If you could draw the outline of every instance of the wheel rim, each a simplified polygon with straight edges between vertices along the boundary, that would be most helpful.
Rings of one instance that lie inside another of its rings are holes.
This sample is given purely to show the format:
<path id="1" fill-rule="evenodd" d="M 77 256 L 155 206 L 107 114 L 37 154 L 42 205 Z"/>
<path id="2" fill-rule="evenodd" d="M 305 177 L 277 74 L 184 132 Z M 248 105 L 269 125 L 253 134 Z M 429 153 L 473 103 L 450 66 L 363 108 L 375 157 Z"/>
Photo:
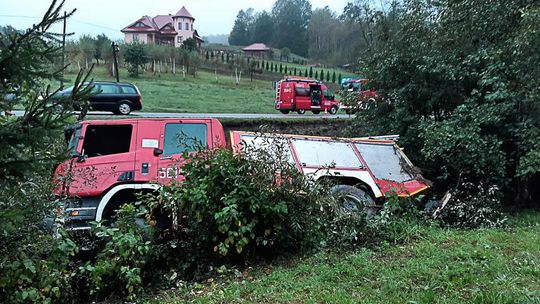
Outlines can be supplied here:
<path id="1" fill-rule="evenodd" d="M 341 207 L 343 211 L 348 212 L 360 212 L 365 204 L 365 202 L 358 197 L 353 195 L 348 194 L 342 197 Z"/>
<path id="2" fill-rule="evenodd" d="M 305 112 L 305 110 L 298 110 L 299 115 L 300 114 L 304 114 Z"/>
<path id="3" fill-rule="evenodd" d="M 337 113 L 337 108 L 336 107 L 332 107 L 330 110 L 330 113 L 333 115 Z"/>
<path id="4" fill-rule="evenodd" d="M 131 109 L 129 105 L 124 103 L 119 106 L 119 112 L 122 114 L 126 115 L 130 113 L 131 111 Z"/>

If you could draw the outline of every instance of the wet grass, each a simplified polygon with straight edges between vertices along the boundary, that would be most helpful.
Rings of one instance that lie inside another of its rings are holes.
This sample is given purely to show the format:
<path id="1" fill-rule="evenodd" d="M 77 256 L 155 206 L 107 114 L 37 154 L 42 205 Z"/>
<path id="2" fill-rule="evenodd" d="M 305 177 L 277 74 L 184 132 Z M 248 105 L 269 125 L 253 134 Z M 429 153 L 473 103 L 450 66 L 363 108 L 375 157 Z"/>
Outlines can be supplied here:
<path id="1" fill-rule="evenodd" d="M 244 77 L 239 85 L 235 85 L 233 77 L 218 75 L 217 80 L 214 74 L 202 71 L 197 72 L 196 78 L 188 74 L 185 79 L 180 72 L 175 75 L 171 73 L 163 73 L 159 75 L 154 75 L 150 72 L 142 74 L 139 78 L 129 78 L 126 71 L 121 69 L 121 81 L 133 83 L 141 90 L 144 112 L 176 112 L 199 113 L 277 113 L 273 106 L 274 98 L 274 92 L 270 81 L 255 80 L 251 81 Z M 109 75 L 104 68 L 95 68 L 92 75 L 96 81 L 114 81 L 114 78 Z M 73 74 L 68 74 L 67 78 L 72 81 L 76 78 Z"/>
<path id="2" fill-rule="evenodd" d="M 418 239 L 401 245 L 389 245 L 374 249 L 359 249 L 354 252 L 324 252 L 308 257 L 297 257 L 291 260 L 256 266 L 239 277 L 212 280 L 201 283 L 184 285 L 180 290 L 163 292 L 155 299 L 156 303 L 181 303 L 187 301 L 206 303 L 350 303 L 540 303 L 540 213 L 530 213 L 512 216 L 509 229 L 494 229 L 464 230 L 433 228 L 422 233 Z"/>

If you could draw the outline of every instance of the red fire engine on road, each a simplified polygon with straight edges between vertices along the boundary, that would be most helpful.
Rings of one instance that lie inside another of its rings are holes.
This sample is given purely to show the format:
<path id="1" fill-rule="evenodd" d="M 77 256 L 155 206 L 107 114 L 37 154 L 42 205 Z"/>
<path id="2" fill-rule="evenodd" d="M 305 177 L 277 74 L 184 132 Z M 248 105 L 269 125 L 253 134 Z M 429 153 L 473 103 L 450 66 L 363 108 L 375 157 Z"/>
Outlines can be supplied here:
<path id="1" fill-rule="evenodd" d="M 298 114 L 303 114 L 307 111 L 311 111 L 315 114 L 319 114 L 321 111 L 329 113 L 333 115 L 338 113 L 339 107 L 339 102 L 328 88 L 320 81 L 308 78 L 292 76 L 288 76 L 276 83 L 275 108 L 285 114 L 295 110 Z"/>

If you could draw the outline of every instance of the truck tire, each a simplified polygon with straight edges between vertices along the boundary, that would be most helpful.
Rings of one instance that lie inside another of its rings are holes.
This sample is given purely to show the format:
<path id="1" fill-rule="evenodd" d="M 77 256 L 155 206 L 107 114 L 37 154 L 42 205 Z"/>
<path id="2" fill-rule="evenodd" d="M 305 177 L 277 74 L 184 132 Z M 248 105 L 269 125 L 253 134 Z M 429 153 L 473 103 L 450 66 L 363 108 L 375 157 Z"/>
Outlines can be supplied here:
<path id="1" fill-rule="evenodd" d="M 123 101 L 119 103 L 118 108 L 116 112 L 118 114 L 125 115 L 129 115 L 131 112 L 132 108 L 130 103 L 125 101 Z"/>
<path id="2" fill-rule="evenodd" d="M 379 210 L 373 198 L 364 190 L 357 187 L 352 186 L 348 185 L 336 185 L 330 189 L 330 192 L 336 197 L 338 205 L 338 210 L 345 213 L 352 213 L 361 212 L 365 213 L 368 217 L 372 217 Z"/>
<path id="3" fill-rule="evenodd" d="M 297 110 L 297 113 L 302 115 L 305 114 L 306 111 L 303 109 L 299 109 L 301 110 Z"/>
<path id="4" fill-rule="evenodd" d="M 334 106 L 331 107 L 329 113 L 332 115 L 336 115 L 338 111 L 338 107 L 334 105 Z"/>
<path id="5" fill-rule="evenodd" d="M 313 110 L 313 112 L 312 110 L 313 114 L 317 115 L 320 114 L 320 110 Z"/>
<path id="6" fill-rule="evenodd" d="M 281 113 L 284 114 L 288 114 L 289 112 L 289 110 L 281 110 Z"/>

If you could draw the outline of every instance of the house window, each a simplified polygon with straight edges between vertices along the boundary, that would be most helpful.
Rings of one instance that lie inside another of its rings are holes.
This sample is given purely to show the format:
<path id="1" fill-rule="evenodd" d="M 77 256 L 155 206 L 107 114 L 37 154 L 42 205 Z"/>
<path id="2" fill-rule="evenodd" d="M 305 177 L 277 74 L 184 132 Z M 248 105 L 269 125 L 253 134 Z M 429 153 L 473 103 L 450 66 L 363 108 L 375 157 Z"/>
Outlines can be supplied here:
<path id="1" fill-rule="evenodd" d="M 138 42 L 139 40 L 139 34 L 133 34 L 133 41 Z"/>
<path id="2" fill-rule="evenodd" d="M 182 28 L 182 24 L 180 21 L 178 24 L 178 29 L 181 30 Z"/>
<path id="3" fill-rule="evenodd" d="M 95 125 L 87 127 L 84 137 L 83 149 L 82 153 L 90 157 L 102 156 L 115 154 L 126 153 L 130 151 L 131 138 L 132 134 L 132 125 Z"/>
<path id="4" fill-rule="evenodd" d="M 207 124 L 166 124 L 165 130 L 163 154 L 166 155 L 180 154 L 184 151 L 190 152 L 195 151 L 199 148 L 207 147 Z"/>
<path id="5" fill-rule="evenodd" d="M 193 24 L 191 24 L 191 31 L 193 31 Z"/>
<path id="6" fill-rule="evenodd" d="M 182 43 L 182 36 L 177 36 L 177 41 L 178 43 Z"/>
<path id="7" fill-rule="evenodd" d="M 185 23 L 185 30 L 189 30 L 189 23 Z"/>

